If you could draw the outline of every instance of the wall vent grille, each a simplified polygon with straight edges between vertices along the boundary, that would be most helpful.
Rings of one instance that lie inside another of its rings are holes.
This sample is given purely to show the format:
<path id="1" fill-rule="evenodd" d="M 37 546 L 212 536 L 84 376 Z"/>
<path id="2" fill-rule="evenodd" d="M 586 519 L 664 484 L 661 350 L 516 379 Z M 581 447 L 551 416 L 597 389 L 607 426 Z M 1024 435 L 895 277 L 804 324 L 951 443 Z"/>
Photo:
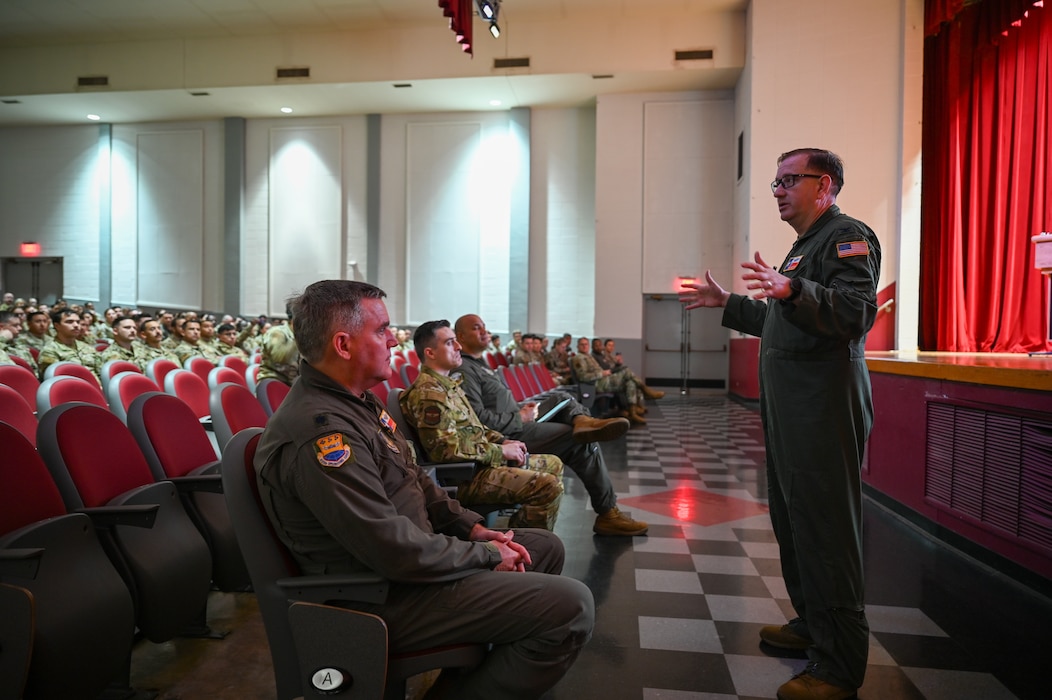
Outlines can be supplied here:
<path id="1" fill-rule="evenodd" d="M 927 425 L 925 495 L 928 500 L 946 510 L 968 518 L 1033 548 L 1052 554 L 1052 420 L 1000 411 L 979 405 L 961 405 L 932 401 L 927 404 Z"/>
<path id="2" fill-rule="evenodd" d="M 709 60 L 714 59 L 714 51 L 711 49 L 701 49 L 697 50 L 678 50 L 674 53 L 676 61 Z"/>
<path id="3" fill-rule="evenodd" d="M 77 78 L 77 83 L 78 87 L 104 87 L 109 86 L 109 81 L 108 76 L 81 76 Z"/>
<path id="4" fill-rule="evenodd" d="M 530 67 L 530 57 L 522 57 L 518 58 L 495 58 L 492 66 L 496 69 L 503 68 L 526 68 Z"/>
<path id="5" fill-rule="evenodd" d="M 276 76 L 278 79 L 301 78 L 310 78 L 310 67 L 297 67 L 295 68 L 276 68 Z"/>

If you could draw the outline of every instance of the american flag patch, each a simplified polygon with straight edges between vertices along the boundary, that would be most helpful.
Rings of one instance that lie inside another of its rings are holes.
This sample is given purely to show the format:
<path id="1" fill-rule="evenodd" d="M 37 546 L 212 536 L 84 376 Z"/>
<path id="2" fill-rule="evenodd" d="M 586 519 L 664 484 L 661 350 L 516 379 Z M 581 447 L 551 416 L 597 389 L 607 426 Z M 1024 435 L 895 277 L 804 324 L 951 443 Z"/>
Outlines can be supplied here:
<path id="1" fill-rule="evenodd" d="M 839 258 L 869 254 L 869 248 L 867 242 L 863 241 L 855 241 L 853 242 L 845 242 L 837 244 L 837 254 Z"/>
<path id="2" fill-rule="evenodd" d="M 785 272 L 795 270 L 799 265 L 801 261 L 803 256 L 796 256 L 789 259 L 784 266 L 782 271 Z"/>

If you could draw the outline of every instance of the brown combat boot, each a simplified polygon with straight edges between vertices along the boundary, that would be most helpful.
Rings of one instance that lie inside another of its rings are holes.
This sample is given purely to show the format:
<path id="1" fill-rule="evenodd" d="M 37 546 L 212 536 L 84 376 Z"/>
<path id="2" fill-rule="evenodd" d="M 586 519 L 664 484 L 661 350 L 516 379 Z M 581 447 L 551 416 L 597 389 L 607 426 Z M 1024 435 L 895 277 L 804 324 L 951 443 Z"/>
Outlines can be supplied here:
<path id="1" fill-rule="evenodd" d="M 613 536 L 633 536 L 646 534 L 648 530 L 648 523 L 634 520 L 622 512 L 616 506 L 609 511 L 597 516 L 592 530 L 598 535 Z"/>
<path id="2" fill-rule="evenodd" d="M 770 625 L 762 627 L 759 634 L 762 641 L 772 646 L 783 649 L 802 651 L 807 649 L 814 643 L 811 639 L 797 633 L 790 623 L 783 625 Z"/>
<path id="3" fill-rule="evenodd" d="M 642 391 L 646 399 L 656 400 L 664 397 L 666 392 L 654 389 L 653 389 L 643 384 Z"/>
<path id="4" fill-rule="evenodd" d="M 583 415 L 578 415 L 573 420 L 573 437 L 576 442 L 584 443 L 606 441 L 617 439 L 626 433 L 630 427 L 629 420 L 622 418 L 598 419 Z"/>
<path id="5" fill-rule="evenodd" d="M 810 674 L 815 668 L 813 664 L 809 664 L 804 670 L 779 687 L 777 693 L 778 700 L 846 700 L 857 697 L 855 689 L 841 687 Z"/>
<path id="6" fill-rule="evenodd" d="M 639 425 L 646 425 L 647 421 L 643 415 L 644 412 L 641 406 L 633 406 L 629 409 L 630 413 L 629 419 L 632 424 Z"/>

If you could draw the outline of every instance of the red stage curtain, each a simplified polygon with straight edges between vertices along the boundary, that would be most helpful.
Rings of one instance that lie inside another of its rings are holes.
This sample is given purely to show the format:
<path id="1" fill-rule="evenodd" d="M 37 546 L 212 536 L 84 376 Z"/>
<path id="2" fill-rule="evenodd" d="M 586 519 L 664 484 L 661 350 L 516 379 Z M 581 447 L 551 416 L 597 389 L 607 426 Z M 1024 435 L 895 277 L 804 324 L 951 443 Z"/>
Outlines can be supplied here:
<path id="1" fill-rule="evenodd" d="M 1048 339 L 1048 281 L 1034 268 L 1032 235 L 1052 229 L 1052 189 L 1049 108 L 1052 103 L 1052 9 L 1033 4 L 1033 0 L 990 0 L 965 7 L 935 35 L 925 39 L 922 211 L 921 349 L 966 352 L 1019 352 L 1052 349 Z"/>
<path id="2" fill-rule="evenodd" d="M 472 43 L 473 11 L 473 0 L 438 0 L 438 5 L 443 11 L 443 15 L 450 18 L 450 28 L 455 34 L 457 40 L 463 51 L 473 56 Z"/>

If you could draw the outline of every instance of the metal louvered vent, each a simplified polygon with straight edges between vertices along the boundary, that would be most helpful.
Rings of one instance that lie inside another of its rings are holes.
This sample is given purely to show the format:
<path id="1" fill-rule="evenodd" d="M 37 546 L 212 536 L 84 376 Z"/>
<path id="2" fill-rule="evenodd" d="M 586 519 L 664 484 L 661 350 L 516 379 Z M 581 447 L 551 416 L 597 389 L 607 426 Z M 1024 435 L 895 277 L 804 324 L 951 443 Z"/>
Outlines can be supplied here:
<path id="1" fill-rule="evenodd" d="M 698 50 L 677 50 L 674 54 L 676 61 L 709 60 L 713 59 L 714 55 L 714 51 L 711 49 L 700 49 Z"/>
<path id="2" fill-rule="evenodd" d="M 276 68 L 276 76 L 278 79 L 299 78 L 310 78 L 310 67 L 298 67 L 296 68 Z"/>
<path id="3" fill-rule="evenodd" d="M 1016 414 L 981 405 L 930 401 L 927 406 L 925 496 L 930 502 L 1029 546 L 1052 554 L 1052 418 Z"/>
<path id="4" fill-rule="evenodd" d="M 519 58 L 495 58 L 493 64 L 493 68 L 528 68 L 530 65 L 530 57 L 521 57 Z"/>

